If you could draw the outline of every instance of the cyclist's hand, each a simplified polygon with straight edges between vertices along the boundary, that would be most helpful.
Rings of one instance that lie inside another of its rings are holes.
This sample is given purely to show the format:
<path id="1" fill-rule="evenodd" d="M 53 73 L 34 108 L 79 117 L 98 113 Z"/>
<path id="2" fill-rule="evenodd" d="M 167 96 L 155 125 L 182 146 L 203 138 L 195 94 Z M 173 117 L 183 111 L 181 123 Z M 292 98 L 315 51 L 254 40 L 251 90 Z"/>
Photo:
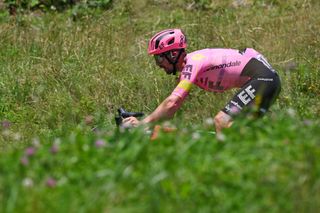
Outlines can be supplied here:
<path id="1" fill-rule="evenodd" d="M 122 125 L 122 126 L 127 127 L 137 127 L 140 123 L 140 121 L 135 117 L 129 117 L 124 119 L 123 118 Z"/>

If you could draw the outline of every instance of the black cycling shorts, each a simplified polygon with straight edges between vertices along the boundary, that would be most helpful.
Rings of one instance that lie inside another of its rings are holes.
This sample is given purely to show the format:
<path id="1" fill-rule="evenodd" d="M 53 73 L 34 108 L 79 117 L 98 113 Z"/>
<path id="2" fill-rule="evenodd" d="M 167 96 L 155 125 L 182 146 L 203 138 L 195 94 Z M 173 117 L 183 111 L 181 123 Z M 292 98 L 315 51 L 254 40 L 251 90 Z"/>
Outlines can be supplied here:
<path id="1" fill-rule="evenodd" d="M 222 110 L 224 112 L 233 117 L 243 111 L 248 112 L 252 112 L 259 117 L 264 115 L 268 110 L 278 96 L 280 92 L 281 88 L 281 83 L 278 75 L 269 65 L 262 62 L 255 58 L 252 58 L 246 65 L 242 71 L 241 76 L 246 76 L 252 78 L 244 84 L 244 85 L 236 94 L 227 104 Z"/>

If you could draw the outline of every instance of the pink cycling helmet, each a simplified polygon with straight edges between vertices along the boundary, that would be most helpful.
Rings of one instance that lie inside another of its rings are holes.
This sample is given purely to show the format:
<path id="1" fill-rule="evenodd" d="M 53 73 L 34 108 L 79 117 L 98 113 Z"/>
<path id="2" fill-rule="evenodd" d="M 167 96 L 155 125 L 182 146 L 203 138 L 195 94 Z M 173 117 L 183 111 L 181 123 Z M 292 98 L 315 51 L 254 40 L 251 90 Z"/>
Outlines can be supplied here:
<path id="1" fill-rule="evenodd" d="M 187 47 L 187 43 L 186 38 L 183 32 L 179 29 L 168 29 L 160 32 L 153 36 L 149 42 L 148 47 L 148 53 L 152 55 L 159 54 L 176 49 L 184 49 Z"/>

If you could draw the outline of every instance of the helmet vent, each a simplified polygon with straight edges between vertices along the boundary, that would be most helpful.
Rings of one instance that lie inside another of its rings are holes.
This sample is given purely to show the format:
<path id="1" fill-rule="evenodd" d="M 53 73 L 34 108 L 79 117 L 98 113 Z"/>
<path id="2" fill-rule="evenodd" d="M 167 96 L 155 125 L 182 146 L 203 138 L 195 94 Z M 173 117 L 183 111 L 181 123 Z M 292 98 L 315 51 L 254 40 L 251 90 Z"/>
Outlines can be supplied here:
<path id="1" fill-rule="evenodd" d="M 174 43 L 174 38 L 172 38 L 167 44 L 169 45 Z"/>
<path id="2" fill-rule="evenodd" d="M 157 39 L 155 43 L 155 49 L 157 49 L 159 47 L 160 39 Z"/>

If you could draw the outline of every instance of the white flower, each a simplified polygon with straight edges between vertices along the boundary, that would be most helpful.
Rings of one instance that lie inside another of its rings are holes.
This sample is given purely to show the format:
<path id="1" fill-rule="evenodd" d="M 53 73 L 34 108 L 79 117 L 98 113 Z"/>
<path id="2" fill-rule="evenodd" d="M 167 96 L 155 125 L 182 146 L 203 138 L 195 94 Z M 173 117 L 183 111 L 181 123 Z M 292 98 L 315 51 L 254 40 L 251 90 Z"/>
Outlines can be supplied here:
<path id="1" fill-rule="evenodd" d="M 200 138 L 200 136 L 201 136 L 199 132 L 194 132 L 192 135 L 192 139 L 196 140 Z"/>
<path id="2" fill-rule="evenodd" d="M 29 188 L 33 186 L 34 184 L 33 185 L 33 180 L 30 178 L 24 178 L 22 182 L 22 185 L 27 188 Z"/>
<path id="3" fill-rule="evenodd" d="M 6 137 L 10 136 L 11 132 L 10 130 L 6 129 L 2 131 L 2 135 Z"/>
<path id="4" fill-rule="evenodd" d="M 21 135 L 21 134 L 17 132 L 16 134 L 15 132 L 12 136 L 13 140 L 18 141 L 20 140 L 22 136 Z"/>
<path id="5" fill-rule="evenodd" d="M 213 125 L 214 123 L 214 122 L 213 118 L 207 118 L 205 121 L 206 124 L 209 125 Z"/>
<path id="6" fill-rule="evenodd" d="M 225 141 L 226 138 L 224 134 L 222 133 L 218 133 L 217 135 L 216 133 L 217 140 L 221 142 Z"/>
<path id="7" fill-rule="evenodd" d="M 54 144 L 59 145 L 61 144 L 61 139 L 59 138 L 55 138 L 54 140 Z"/>
<path id="8" fill-rule="evenodd" d="M 290 108 L 288 108 L 287 112 L 290 117 L 295 117 L 296 113 L 294 109 Z"/>
<path id="9" fill-rule="evenodd" d="M 34 138 L 32 141 L 32 144 L 33 146 L 38 148 L 39 146 L 40 148 L 40 140 L 38 138 Z"/>

